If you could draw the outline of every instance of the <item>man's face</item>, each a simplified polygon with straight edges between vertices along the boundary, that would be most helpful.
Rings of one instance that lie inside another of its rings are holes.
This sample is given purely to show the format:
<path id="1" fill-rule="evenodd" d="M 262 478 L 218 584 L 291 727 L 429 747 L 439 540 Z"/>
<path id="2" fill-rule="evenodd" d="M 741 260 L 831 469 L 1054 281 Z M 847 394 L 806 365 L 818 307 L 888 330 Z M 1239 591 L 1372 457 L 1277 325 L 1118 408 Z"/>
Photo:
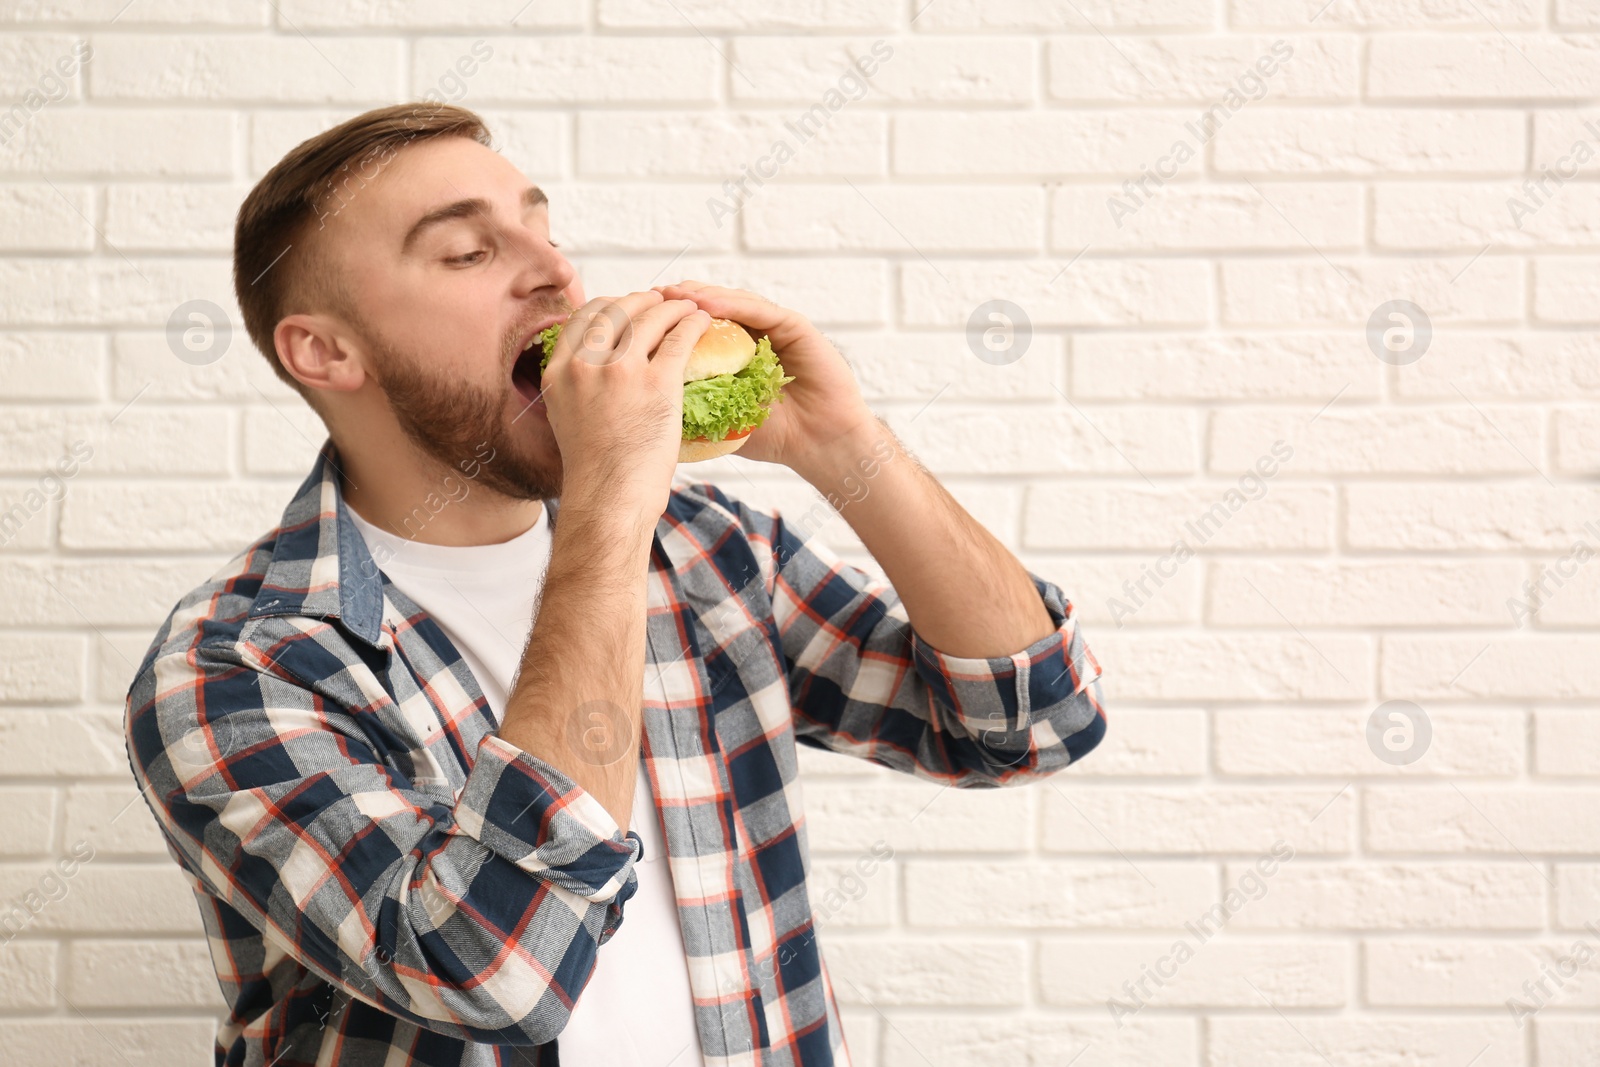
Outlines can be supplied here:
<path id="1" fill-rule="evenodd" d="M 355 328 L 365 341 L 363 365 L 384 396 L 401 430 L 421 451 L 456 471 L 476 469 L 479 484 L 519 500 L 559 496 L 563 464 L 537 388 L 538 344 L 514 375 L 523 347 L 538 331 L 563 318 L 585 299 L 574 268 L 549 240 L 548 209 L 540 192 L 504 157 L 466 137 L 443 137 L 404 146 L 365 187 L 349 192 L 320 235 L 348 283 Z"/>

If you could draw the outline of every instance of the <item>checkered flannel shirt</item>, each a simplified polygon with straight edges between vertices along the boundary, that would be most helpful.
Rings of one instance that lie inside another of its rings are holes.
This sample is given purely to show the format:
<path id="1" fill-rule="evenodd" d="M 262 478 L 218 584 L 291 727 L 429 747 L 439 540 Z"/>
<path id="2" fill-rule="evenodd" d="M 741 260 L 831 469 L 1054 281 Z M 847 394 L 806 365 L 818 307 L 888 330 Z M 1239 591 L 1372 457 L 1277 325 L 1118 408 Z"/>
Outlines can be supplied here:
<path id="1" fill-rule="evenodd" d="M 216 1036 L 217 1065 L 555 1065 L 560 1033 L 605 944 L 623 921 L 643 843 L 561 769 L 502 740 L 478 683 L 439 626 L 380 572 L 342 502 L 330 440 L 279 525 L 176 604 L 145 656 L 127 697 L 126 740 L 136 782 L 196 897 L 228 1012 Z M 1097 668 L 1060 588 L 1033 577 L 1057 630 L 1010 657 L 947 657 L 916 635 L 893 589 L 842 561 L 773 512 L 751 508 L 708 483 L 675 483 L 650 551 L 642 752 L 667 846 L 703 1055 L 708 1067 L 817 1067 L 849 1064 L 832 985 L 815 937 L 796 743 L 853 755 L 938 784 L 963 787 L 1019 786 L 1057 772 L 1092 749 L 1104 734 Z"/>

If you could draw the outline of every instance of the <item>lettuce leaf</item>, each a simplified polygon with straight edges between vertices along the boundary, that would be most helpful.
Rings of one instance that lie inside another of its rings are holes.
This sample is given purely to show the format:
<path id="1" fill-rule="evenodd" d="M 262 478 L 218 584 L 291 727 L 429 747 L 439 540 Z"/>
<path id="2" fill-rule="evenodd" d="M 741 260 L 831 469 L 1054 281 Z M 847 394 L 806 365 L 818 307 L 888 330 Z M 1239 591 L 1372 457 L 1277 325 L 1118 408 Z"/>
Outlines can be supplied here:
<path id="1" fill-rule="evenodd" d="M 781 387 L 795 378 L 785 375 L 767 337 L 762 337 L 750 362 L 738 372 L 689 382 L 684 385 L 682 437 L 686 440 L 702 438 L 720 442 L 729 435 L 760 427 L 770 412 L 770 404 L 782 401 Z M 540 338 L 543 349 L 541 371 L 547 364 L 563 327 L 559 323 L 542 332 Z"/>

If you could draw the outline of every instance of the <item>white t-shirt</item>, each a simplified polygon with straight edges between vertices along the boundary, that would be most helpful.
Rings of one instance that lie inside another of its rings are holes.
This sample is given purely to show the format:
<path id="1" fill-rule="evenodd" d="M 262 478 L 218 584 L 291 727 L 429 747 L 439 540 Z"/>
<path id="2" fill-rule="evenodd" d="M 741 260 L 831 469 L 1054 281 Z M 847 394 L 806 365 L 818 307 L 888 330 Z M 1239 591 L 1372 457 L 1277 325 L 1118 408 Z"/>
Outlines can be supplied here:
<path id="1" fill-rule="evenodd" d="M 643 858 L 636 863 L 638 890 L 624 907 L 624 921 L 599 952 L 595 969 L 557 1041 L 563 1067 L 704 1067 L 688 978 L 687 964 L 665 846 L 648 778 L 641 759 L 629 827 L 643 839 Z M 525 533 L 500 544 L 458 547 L 420 543 L 381 530 L 350 511 L 369 548 L 390 580 L 429 614 L 459 650 L 485 696 L 495 721 L 499 723 L 531 629 L 552 547 L 547 511 L 541 507 L 538 521 Z"/>

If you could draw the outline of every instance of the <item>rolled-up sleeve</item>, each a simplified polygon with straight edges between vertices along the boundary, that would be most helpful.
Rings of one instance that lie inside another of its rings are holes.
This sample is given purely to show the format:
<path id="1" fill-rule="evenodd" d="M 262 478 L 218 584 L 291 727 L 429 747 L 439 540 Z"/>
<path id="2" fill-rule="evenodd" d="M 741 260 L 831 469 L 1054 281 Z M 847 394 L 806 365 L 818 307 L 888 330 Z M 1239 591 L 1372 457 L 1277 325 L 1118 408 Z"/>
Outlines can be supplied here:
<path id="1" fill-rule="evenodd" d="M 803 743 L 869 760 L 918 777 L 966 788 L 1018 784 L 1057 772 L 1090 752 L 1104 736 L 1106 721 L 1100 689 L 1100 669 L 1084 641 L 1072 605 L 1056 584 L 1029 574 L 1056 629 L 1008 657 L 971 658 L 946 655 L 917 635 L 893 586 L 842 560 L 822 541 L 789 523 L 780 512 L 752 507 L 707 484 L 703 491 L 735 514 L 762 565 L 783 650 L 797 739 Z"/>
<path id="2" fill-rule="evenodd" d="M 370 1005 L 435 1032 L 470 1041 L 527 1046 L 553 1041 L 593 972 L 598 949 L 620 926 L 623 905 L 636 890 L 640 838 L 622 832 L 601 804 L 556 768 L 496 737 L 485 738 L 457 798 L 438 783 L 416 784 L 380 758 L 382 733 L 371 735 L 372 710 L 345 706 L 316 678 L 332 675 L 328 654 L 309 637 L 283 637 L 275 662 L 249 644 L 170 651 L 144 664 L 129 693 L 127 743 L 134 776 L 175 856 L 194 877 L 271 941 L 320 977 Z M 324 673 L 291 674 L 284 662 L 310 660 Z"/>

